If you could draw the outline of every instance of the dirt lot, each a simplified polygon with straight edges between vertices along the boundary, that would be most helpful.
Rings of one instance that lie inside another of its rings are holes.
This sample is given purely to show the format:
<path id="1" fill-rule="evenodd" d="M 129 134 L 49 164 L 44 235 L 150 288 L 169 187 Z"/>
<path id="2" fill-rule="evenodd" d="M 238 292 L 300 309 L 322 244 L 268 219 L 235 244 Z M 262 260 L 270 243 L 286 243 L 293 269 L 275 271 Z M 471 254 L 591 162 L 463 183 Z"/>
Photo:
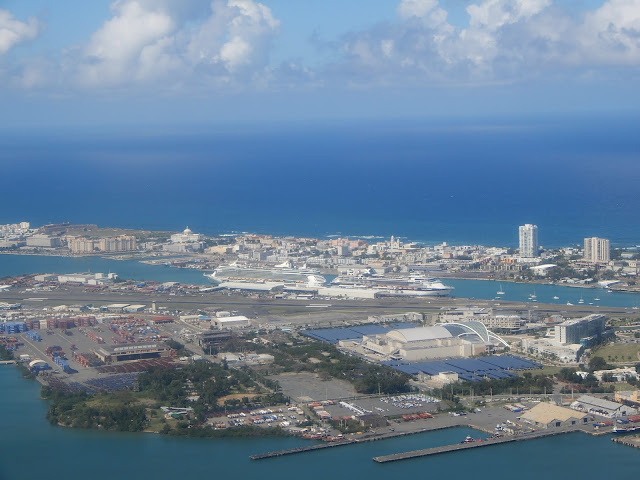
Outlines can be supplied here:
<path id="1" fill-rule="evenodd" d="M 321 380 L 316 374 L 310 373 L 285 373 L 269 377 L 279 382 L 282 388 L 283 393 L 288 396 L 294 401 L 299 402 L 320 401 L 328 399 L 346 398 L 355 396 L 357 393 L 351 384 L 345 381 L 333 379 L 326 381 Z"/>

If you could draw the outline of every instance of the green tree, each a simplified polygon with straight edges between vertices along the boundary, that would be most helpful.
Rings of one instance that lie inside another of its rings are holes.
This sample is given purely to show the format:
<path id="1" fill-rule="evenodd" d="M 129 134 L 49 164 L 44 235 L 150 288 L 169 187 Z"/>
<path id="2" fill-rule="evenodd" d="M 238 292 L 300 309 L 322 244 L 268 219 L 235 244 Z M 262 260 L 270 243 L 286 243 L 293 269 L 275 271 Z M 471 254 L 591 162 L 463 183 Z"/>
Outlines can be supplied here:
<path id="1" fill-rule="evenodd" d="M 589 361 L 589 369 L 592 371 L 608 369 L 608 365 L 605 359 L 599 356 L 593 356 Z"/>

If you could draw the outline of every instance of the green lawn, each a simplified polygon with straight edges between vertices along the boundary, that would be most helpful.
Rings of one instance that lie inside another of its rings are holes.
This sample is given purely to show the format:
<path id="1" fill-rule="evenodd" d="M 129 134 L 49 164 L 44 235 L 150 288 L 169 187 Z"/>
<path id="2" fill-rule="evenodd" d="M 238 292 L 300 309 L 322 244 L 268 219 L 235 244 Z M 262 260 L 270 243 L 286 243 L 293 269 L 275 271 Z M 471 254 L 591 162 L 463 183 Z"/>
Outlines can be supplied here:
<path id="1" fill-rule="evenodd" d="M 612 344 L 601 347 L 593 351 L 592 356 L 599 356 L 603 358 L 608 362 L 628 362 L 635 363 L 640 362 L 640 359 L 638 355 L 640 351 L 640 344 L 632 343 L 628 343 L 624 344 Z"/>

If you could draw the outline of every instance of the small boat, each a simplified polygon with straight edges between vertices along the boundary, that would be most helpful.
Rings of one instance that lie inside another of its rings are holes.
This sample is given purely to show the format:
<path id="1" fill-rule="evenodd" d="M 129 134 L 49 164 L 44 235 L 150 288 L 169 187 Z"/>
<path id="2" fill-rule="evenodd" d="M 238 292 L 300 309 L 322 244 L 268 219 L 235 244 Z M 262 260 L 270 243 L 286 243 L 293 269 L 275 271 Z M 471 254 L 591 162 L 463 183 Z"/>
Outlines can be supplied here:
<path id="1" fill-rule="evenodd" d="M 633 432 L 638 431 L 640 430 L 640 426 L 635 426 L 621 427 L 615 426 L 612 431 L 614 433 L 629 433 Z"/>
<path id="2" fill-rule="evenodd" d="M 554 296 L 553 299 L 555 300 L 559 300 L 559 297 L 558 296 Z"/>
<path id="3" fill-rule="evenodd" d="M 594 301 L 600 301 L 600 298 L 594 298 Z"/>
<path id="4" fill-rule="evenodd" d="M 497 295 L 504 295 L 505 293 L 502 288 L 502 286 L 500 283 L 500 287 L 499 291 L 496 292 Z"/>
<path id="5" fill-rule="evenodd" d="M 573 304 L 569 302 L 567 302 L 566 305 L 571 306 L 573 306 Z"/>
<path id="6" fill-rule="evenodd" d="M 476 441 L 477 440 L 470 436 L 468 436 L 460 443 L 472 443 Z"/>

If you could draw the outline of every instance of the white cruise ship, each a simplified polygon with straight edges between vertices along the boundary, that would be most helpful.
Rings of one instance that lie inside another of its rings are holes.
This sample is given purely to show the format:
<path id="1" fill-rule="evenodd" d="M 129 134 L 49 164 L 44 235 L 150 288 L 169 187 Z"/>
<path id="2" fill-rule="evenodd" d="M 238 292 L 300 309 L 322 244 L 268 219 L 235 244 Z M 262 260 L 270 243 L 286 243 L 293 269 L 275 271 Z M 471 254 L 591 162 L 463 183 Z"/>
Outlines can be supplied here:
<path id="1" fill-rule="evenodd" d="M 439 297 L 448 296 L 454 288 L 450 286 L 444 285 L 441 281 L 431 278 L 418 275 L 412 275 L 407 277 L 397 276 L 388 276 L 365 273 L 360 273 L 356 275 L 350 275 L 340 276 L 333 280 L 332 284 L 339 287 L 350 288 L 367 288 L 376 291 L 376 297 L 387 296 L 411 297 L 434 296 Z"/>
<path id="2" fill-rule="evenodd" d="M 309 269 L 305 267 L 295 267 L 289 262 L 272 267 L 232 264 L 216 268 L 212 274 L 203 274 L 213 283 L 221 288 L 247 290 L 270 291 L 276 289 L 316 288 L 325 284 L 326 280 L 318 271 Z"/>

